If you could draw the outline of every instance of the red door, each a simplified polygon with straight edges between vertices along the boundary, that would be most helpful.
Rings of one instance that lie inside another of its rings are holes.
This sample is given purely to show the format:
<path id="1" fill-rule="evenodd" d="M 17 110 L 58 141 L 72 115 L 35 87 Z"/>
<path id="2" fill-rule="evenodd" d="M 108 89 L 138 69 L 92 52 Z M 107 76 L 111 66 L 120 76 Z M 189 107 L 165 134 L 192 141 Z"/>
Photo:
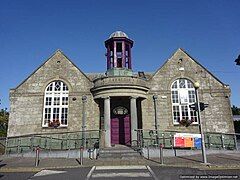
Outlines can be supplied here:
<path id="1" fill-rule="evenodd" d="M 131 131 L 130 120 L 130 116 L 128 115 L 124 117 L 124 136 L 123 134 L 124 138 L 124 144 L 129 145 L 131 145 Z"/>
<path id="2" fill-rule="evenodd" d="M 118 118 L 115 118 L 111 119 L 111 144 L 119 144 L 119 120 Z"/>
<path id="3" fill-rule="evenodd" d="M 129 115 L 123 115 L 125 116 L 118 115 L 120 116 L 115 116 L 115 118 L 112 118 L 111 121 L 111 144 L 117 144 L 130 145 L 131 143 L 131 132 L 130 119 Z"/>

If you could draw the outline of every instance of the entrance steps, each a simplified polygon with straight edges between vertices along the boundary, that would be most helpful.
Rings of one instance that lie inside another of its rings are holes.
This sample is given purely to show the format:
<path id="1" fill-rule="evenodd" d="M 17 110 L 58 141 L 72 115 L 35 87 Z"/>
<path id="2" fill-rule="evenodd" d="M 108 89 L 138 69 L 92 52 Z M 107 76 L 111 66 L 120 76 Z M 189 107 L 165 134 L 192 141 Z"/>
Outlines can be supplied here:
<path id="1" fill-rule="evenodd" d="M 99 150 L 99 158 L 104 159 L 127 159 L 141 159 L 142 157 L 138 151 L 130 147 L 129 147 L 122 145 L 115 145 L 114 147 L 104 148 Z"/>

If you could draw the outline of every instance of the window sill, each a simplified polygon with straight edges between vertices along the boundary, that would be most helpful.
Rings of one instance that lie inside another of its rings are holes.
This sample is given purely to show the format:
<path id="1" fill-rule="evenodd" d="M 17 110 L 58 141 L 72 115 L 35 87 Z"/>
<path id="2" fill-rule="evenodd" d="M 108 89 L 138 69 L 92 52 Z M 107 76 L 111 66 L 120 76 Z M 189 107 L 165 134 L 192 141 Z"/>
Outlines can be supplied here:
<path id="1" fill-rule="evenodd" d="M 45 128 L 44 126 L 41 128 L 46 129 L 65 129 L 69 127 L 67 126 L 61 126 L 54 128 L 56 127 L 50 127 L 46 126 Z"/>
<path id="2" fill-rule="evenodd" d="M 197 124 L 194 123 L 192 124 L 191 124 L 187 127 L 192 126 L 198 126 L 200 124 L 195 123 Z M 183 126 L 179 123 L 173 123 L 174 126 Z"/>

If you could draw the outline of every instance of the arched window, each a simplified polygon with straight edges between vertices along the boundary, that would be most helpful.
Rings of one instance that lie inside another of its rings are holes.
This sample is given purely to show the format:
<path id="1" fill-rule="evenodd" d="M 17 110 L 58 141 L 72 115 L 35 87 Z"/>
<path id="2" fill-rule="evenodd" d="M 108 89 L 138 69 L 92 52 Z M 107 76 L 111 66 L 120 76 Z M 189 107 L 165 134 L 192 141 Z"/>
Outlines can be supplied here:
<path id="1" fill-rule="evenodd" d="M 53 82 L 52 82 L 46 87 L 45 92 L 44 101 L 43 118 L 43 122 L 42 126 L 45 127 L 47 127 L 55 122 L 58 126 L 62 126 L 63 127 L 68 125 L 68 120 L 67 122 L 68 114 L 68 97 L 69 93 L 67 85 L 64 82 L 60 81 L 55 81 Z"/>
<path id="2" fill-rule="evenodd" d="M 176 79 L 178 80 L 174 81 L 171 87 L 172 105 L 173 119 L 173 123 L 175 124 L 179 124 L 179 121 L 184 120 L 192 120 L 194 125 L 198 123 L 197 116 L 196 112 L 189 108 L 189 105 L 195 103 L 196 101 L 195 93 L 195 89 L 192 82 L 190 80 L 186 79 Z"/>

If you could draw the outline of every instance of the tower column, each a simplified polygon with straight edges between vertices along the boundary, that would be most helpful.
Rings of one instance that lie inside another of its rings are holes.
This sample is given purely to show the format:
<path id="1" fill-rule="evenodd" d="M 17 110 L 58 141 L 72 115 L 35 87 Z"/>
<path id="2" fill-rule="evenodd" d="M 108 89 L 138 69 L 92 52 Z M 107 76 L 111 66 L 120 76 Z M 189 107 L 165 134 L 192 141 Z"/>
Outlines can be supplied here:
<path id="1" fill-rule="evenodd" d="M 114 55 L 113 53 L 114 59 L 114 67 L 117 67 L 117 43 L 118 42 L 114 41 Z"/>
<path id="2" fill-rule="evenodd" d="M 122 67 L 125 68 L 126 66 L 126 62 L 125 64 L 126 60 L 126 56 L 125 47 L 125 43 L 123 40 L 122 45 Z"/>
<path id="3" fill-rule="evenodd" d="M 136 101 L 137 97 L 131 97 L 130 99 L 130 103 L 131 119 L 131 138 L 132 144 L 131 142 L 132 146 L 133 146 L 137 144 L 137 130 L 136 132 L 137 126 L 137 108 Z"/>
<path id="4" fill-rule="evenodd" d="M 107 58 L 107 69 L 110 69 L 111 68 L 111 64 L 110 59 L 111 61 L 110 52 L 110 48 L 108 44 L 107 49 L 107 56 L 106 54 Z"/>
<path id="5" fill-rule="evenodd" d="M 110 97 L 105 97 L 104 100 L 104 124 L 105 136 L 104 141 L 105 139 L 105 147 L 111 147 L 111 126 L 110 111 Z"/>
<path id="6" fill-rule="evenodd" d="M 131 54 L 130 45 L 129 45 L 128 58 L 128 68 L 131 69 L 132 69 L 132 63 Z"/>

